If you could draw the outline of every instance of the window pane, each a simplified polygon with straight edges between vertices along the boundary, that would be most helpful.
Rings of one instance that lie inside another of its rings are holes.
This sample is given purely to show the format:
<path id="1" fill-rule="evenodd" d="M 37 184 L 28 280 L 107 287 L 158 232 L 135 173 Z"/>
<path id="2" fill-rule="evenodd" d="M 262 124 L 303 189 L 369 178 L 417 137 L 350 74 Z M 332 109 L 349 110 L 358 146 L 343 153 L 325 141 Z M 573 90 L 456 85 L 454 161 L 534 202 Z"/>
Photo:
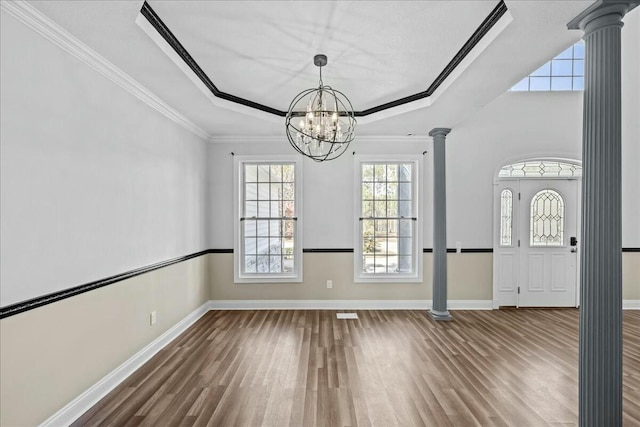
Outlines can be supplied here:
<path id="1" fill-rule="evenodd" d="M 256 253 L 260 255 L 265 255 L 269 254 L 269 238 L 267 237 L 258 237 L 256 240 Z"/>
<path id="2" fill-rule="evenodd" d="M 257 231 L 256 224 L 256 220 L 246 220 L 242 223 L 244 223 L 244 230 L 245 236 L 249 237 L 253 237 L 258 235 L 256 233 Z"/>
<path id="3" fill-rule="evenodd" d="M 268 270 L 272 273 L 279 273 L 282 271 L 281 256 L 270 256 L 270 270 Z"/>
<path id="4" fill-rule="evenodd" d="M 410 200 L 412 197 L 411 186 L 411 182 L 406 182 L 408 183 L 400 183 L 399 186 L 399 190 L 398 199 L 401 200 Z"/>
<path id="5" fill-rule="evenodd" d="M 255 217 L 257 216 L 258 206 L 258 202 L 256 201 L 246 201 L 245 204 L 245 211 L 244 216 L 249 217 Z"/>
<path id="6" fill-rule="evenodd" d="M 258 200 L 269 200 L 270 198 L 269 184 L 267 183 L 259 183 L 261 184 L 257 184 Z"/>
<path id="7" fill-rule="evenodd" d="M 244 268 L 245 272 L 250 273 L 255 273 L 256 271 L 257 260 L 255 256 L 246 256 L 245 259 L 245 264 Z"/>
<path id="8" fill-rule="evenodd" d="M 257 182 L 257 165 L 253 164 L 245 164 L 245 182 Z"/>
<path id="9" fill-rule="evenodd" d="M 258 204 L 258 216 L 261 217 L 269 217 L 270 213 L 270 202 L 268 201 L 259 201 Z"/>
<path id="10" fill-rule="evenodd" d="M 387 165 L 387 181 L 397 181 L 398 179 L 398 165 Z"/>
<path id="11" fill-rule="evenodd" d="M 573 75 L 576 76 L 583 76 L 584 74 L 584 60 L 576 60 L 574 61 L 573 62 Z"/>
<path id="12" fill-rule="evenodd" d="M 363 200 L 373 200 L 374 196 L 374 190 L 373 183 L 365 182 L 362 185 L 362 196 Z"/>
<path id="13" fill-rule="evenodd" d="M 533 72 L 532 71 L 531 76 L 549 76 L 551 75 L 550 70 L 551 70 L 550 66 L 550 62 L 547 62 L 539 68 Z"/>
<path id="14" fill-rule="evenodd" d="M 501 220 L 500 241 L 500 245 L 505 246 L 510 246 L 512 243 L 512 232 L 513 194 L 511 190 L 506 189 L 501 192 Z"/>
<path id="15" fill-rule="evenodd" d="M 370 217 L 374 216 L 374 208 L 373 210 L 374 202 L 372 201 L 363 201 L 362 204 L 362 217 Z"/>
<path id="16" fill-rule="evenodd" d="M 401 255 L 410 255 L 413 253 L 412 246 L 412 240 L 409 236 L 408 238 L 399 238 L 398 241 L 398 254 Z"/>
<path id="17" fill-rule="evenodd" d="M 248 255 L 253 255 L 257 253 L 257 242 L 255 238 L 249 238 L 245 239 L 245 253 Z"/>
<path id="18" fill-rule="evenodd" d="M 550 89 L 550 78 L 548 77 L 531 77 L 530 80 L 530 90 L 533 91 L 549 91 Z"/>
<path id="19" fill-rule="evenodd" d="M 256 271 L 259 273 L 268 273 L 269 271 L 269 256 L 259 256 L 257 257 L 256 258 Z"/>
<path id="20" fill-rule="evenodd" d="M 387 217 L 397 217 L 399 216 L 398 211 L 398 202 L 396 201 L 391 201 L 387 202 Z"/>
<path id="21" fill-rule="evenodd" d="M 529 89 L 529 77 L 527 76 L 511 88 L 512 91 L 528 91 Z"/>
<path id="22" fill-rule="evenodd" d="M 253 183 L 249 183 L 245 185 L 245 200 L 257 200 L 258 195 L 257 197 L 258 189 L 257 184 Z"/>
<path id="23" fill-rule="evenodd" d="M 375 211 L 374 216 L 377 217 L 386 217 L 386 202 L 384 201 L 375 201 Z"/>
<path id="24" fill-rule="evenodd" d="M 374 173 L 374 165 L 369 164 L 369 165 L 364 164 L 366 165 L 362 165 L 362 181 L 365 182 L 371 182 L 373 181 Z"/>
<path id="25" fill-rule="evenodd" d="M 274 182 L 281 181 L 282 181 L 282 165 L 270 165 L 270 181 Z"/>
<path id="26" fill-rule="evenodd" d="M 272 183 L 270 186 L 270 198 L 273 200 L 282 200 L 283 198 L 283 187 L 281 183 Z"/>
<path id="27" fill-rule="evenodd" d="M 258 220 L 257 222 L 256 220 L 257 230 L 257 236 L 268 236 L 269 227 L 268 226 L 268 221 L 264 220 Z"/>
<path id="28" fill-rule="evenodd" d="M 386 190 L 387 198 L 390 199 L 397 199 L 398 197 L 398 183 L 396 182 L 388 182 L 386 186 Z"/>
<path id="29" fill-rule="evenodd" d="M 410 164 L 400 164 L 398 170 L 398 181 L 403 181 L 410 182 L 412 179 L 412 165 Z"/>
<path id="30" fill-rule="evenodd" d="M 411 237 L 412 235 L 413 221 L 410 219 L 400 219 L 399 222 L 399 237 Z"/>
<path id="31" fill-rule="evenodd" d="M 289 183 L 295 182 L 295 166 L 292 164 L 284 164 L 283 167 L 283 182 L 291 182 Z"/>
<path id="32" fill-rule="evenodd" d="M 564 202 L 560 194 L 553 190 L 548 189 L 538 192 L 532 199 L 531 205 L 530 228 L 530 246 L 559 246 L 563 245 Z"/>
<path id="33" fill-rule="evenodd" d="M 282 187 L 282 191 L 283 199 L 286 200 L 294 200 L 295 198 L 295 185 L 290 183 L 284 183 Z"/>
<path id="34" fill-rule="evenodd" d="M 285 240 L 287 241 L 291 240 L 291 246 L 292 248 L 294 242 L 291 238 L 295 237 L 295 231 L 296 221 L 294 220 L 285 220 L 283 221 L 284 227 L 284 233 L 283 235 L 288 238 L 290 238 L 290 239 Z"/>
<path id="35" fill-rule="evenodd" d="M 569 60 L 552 60 L 552 76 L 572 76 L 572 65 L 573 61 Z"/>
<path id="36" fill-rule="evenodd" d="M 258 165 L 258 182 L 269 182 L 269 165 Z"/>
<path id="37" fill-rule="evenodd" d="M 293 200 L 287 200 L 283 202 L 283 208 L 284 216 L 289 217 L 295 217 L 296 215 L 295 208 L 295 204 Z"/>
<path id="38" fill-rule="evenodd" d="M 574 58 L 578 59 L 579 57 L 580 59 L 584 58 L 584 47 L 585 47 L 584 43 L 580 42 L 574 45 Z"/>
<path id="39" fill-rule="evenodd" d="M 552 82 L 551 89 L 554 90 L 571 90 L 572 88 L 572 78 L 570 77 L 552 77 Z"/>
<path id="40" fill-rule="evenodd" d="M 561 59 L 559 58 L 566 59 L 571 59 L 573 55 L 573 46 L 571 46 L 561 53 L 554 58 L 555 59 Z"/>
<path id="41" fill-rule="evenodd" d="M 413 271 L 412 260 L 413 258 L 410 256 L 399 256 L 398 259 L 399 259 L 398 264 L 398 272 L 401 273 L 409 273 Z"/>
<path id="42" fill-rule="evenodd" d="M 384 182 L 386 179 L 386 165 L 378 164 L 374 166 L 374 180 L 377 182 Z"/>
<path id="43" fill-rule="evenodd" d="M 574 77 L 573 80 L 573 90 L 584 90 L 584 77 Z"/>

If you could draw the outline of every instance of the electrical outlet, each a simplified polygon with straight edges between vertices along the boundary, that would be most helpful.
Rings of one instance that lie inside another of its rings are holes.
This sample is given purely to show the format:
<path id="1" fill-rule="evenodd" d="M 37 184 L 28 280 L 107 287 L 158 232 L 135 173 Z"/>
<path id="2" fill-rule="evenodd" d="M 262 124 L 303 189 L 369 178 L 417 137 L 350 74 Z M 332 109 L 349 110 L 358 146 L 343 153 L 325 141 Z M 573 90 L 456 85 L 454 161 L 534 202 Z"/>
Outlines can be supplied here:
<path id="1" fill-rule="evenodd" d="M 150 325 L 154 325 L 156 323 L 157 319 L 157 313 L 156 311 L 152 311 L 150 314 Z"/>
<path id="2" fill-rule="evenodd" d="M 331 289 L 333 285 L 333 281 L 331 280 L 327 280 L 326 285 L 328 289 Z"/>

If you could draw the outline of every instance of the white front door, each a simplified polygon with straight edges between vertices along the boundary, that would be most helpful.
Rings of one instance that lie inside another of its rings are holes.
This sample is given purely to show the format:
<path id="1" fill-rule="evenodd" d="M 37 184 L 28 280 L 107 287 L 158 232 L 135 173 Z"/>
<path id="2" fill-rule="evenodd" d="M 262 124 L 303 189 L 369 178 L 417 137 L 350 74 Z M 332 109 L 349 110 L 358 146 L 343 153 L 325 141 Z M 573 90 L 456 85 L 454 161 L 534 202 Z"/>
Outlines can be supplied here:
<path id="1" fill-rule="evenodd" d="M 523 307 L 577 307 L 577 286 L 578 246 L 571 240 L 578 239 L 579 191 L 579 180 L 531 179 L 522 179 L 520 183 L 519 218 L 518 231 L 519 256 L 517 305 Z"/>

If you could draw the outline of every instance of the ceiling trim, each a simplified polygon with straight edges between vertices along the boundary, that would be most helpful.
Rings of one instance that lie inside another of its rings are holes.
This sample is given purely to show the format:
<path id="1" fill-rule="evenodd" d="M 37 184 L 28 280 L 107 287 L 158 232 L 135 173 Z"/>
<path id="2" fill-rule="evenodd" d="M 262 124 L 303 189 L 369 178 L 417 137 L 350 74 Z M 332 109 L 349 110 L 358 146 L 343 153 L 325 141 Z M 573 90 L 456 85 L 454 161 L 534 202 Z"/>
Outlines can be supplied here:
<path id="1" fill-rule="evenodd" d="M 365 116 L 404 104 L 431 96 L 436 90 L 443 83 L 468 55 L 472 50 L 493 27 L 507 11 L 508 9 L 503 0 L 501 0 L 489 14 L 457 53 L 425 91 L 393 101 L 355 113 L 356 116 Z"/>
<path id="2" fill-rule="evenodd" d="M 39 34 L 52 43 L 95 70 L 171 120 L 205 141 L 209 140 L 209 134 L 180 113 L 171 107 L 149 90 L 129 75 L 51 20 L 24 0 L 16 0 L 14 1 L 0 1 L 0 8 L 4 11 Z"/>
<path id="3" fill-rule="evenodd" d="M 286 112 L 253 101 L 220 91 L 210 79 L 171 31 L 145 0 L 140 11 L 140 12 L 153 27 L 171 47 L 175 52 L 196 75 L 200 80 L 211 92 L 216 97 L 259 110 L 282 117 L 286 116 Z"/>
<path id="4" fill-rule="evenodd" d="M 361 111 L 354 111 L 355 117 L 363 117 L 420 100 L 428 101 L 428 99 L 456 69 L 483 38 L 508 11 L 504 0 L 500 0 L 496 6 L 484 20 L 425 91 L 421 92 L 389 102 Z M 285 117 L 288 112 L 220 91 L 176 37 L 152 8 L 146 0 L 141 7 L 140 13 L 177 55 L 215 97 L 281 117 Z"/>
<path id="5" fill-rule="evenodd" d="M 287 143 L 286 137 L 278 136 L 235 135 L 219 135 L 210 137 L 209 142 L 217 144 L 240 144 L 244 143 L 255 144 L 270 144 Z M 353 143 L 416 143 L 425 144 L 431 142 L 432 138 L 426 135 L 399 136 L 397 135 L 358 135 Z"/>

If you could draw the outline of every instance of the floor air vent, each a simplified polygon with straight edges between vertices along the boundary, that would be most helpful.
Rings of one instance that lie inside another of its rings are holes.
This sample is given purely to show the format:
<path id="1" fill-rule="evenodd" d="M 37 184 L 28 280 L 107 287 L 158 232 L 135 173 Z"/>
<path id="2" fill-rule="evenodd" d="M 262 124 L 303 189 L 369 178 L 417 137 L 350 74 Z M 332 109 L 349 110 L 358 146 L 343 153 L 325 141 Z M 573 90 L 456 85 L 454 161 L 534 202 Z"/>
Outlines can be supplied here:
<path id="1" fill-rule="evenodd" d="M 357 313 L 336 313 L 337 319 L 358 319 L 358 317 Z"/>

